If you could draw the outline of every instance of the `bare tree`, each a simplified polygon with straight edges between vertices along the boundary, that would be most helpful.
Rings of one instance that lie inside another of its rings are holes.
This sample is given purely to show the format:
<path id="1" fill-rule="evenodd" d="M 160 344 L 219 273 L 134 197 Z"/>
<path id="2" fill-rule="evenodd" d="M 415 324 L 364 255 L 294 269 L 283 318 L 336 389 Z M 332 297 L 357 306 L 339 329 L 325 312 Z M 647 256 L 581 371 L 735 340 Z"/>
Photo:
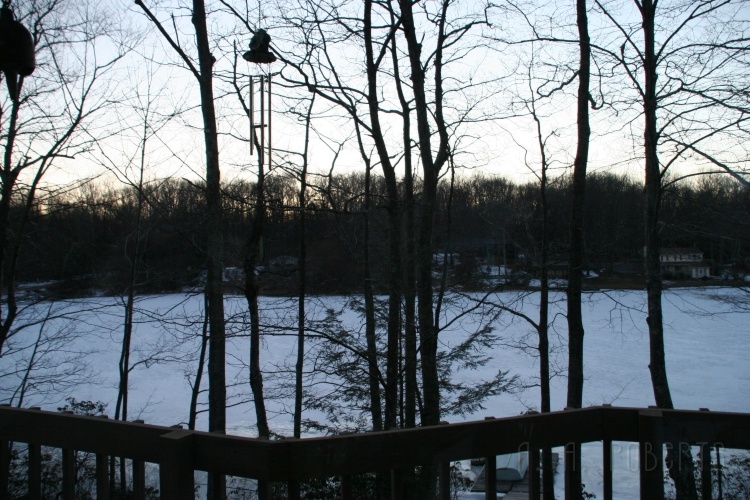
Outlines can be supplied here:
<path id="1" fill-rule="evenodd" d="M 38 66 L 34 75 L 14 82 L 18 98 L 5 98 L 0 105 L 0 118 L 3 148 L 0 201 L 0 288 L 5 296 L 0 306 L 0 357 L 18 313 L 16 286 L 17 264 L 24 232 L 32 209 L 36 206 L 38 190 L 45 176 L 63 161 L 81 155 L 100 136 L 113 131 L 91 127 L 92 120 L 102 115 L 111 103 L 111 83 L 106 80 L 127 51 L 126 42 L 115 29 L 106 29 L 102 19 L 111 14 L 96 8 L 75 9 L 69 2 L 49 1 L 16 4 L 16 18 L 31 28 Z M 10 219 L 11 203 L 22 194 L 25 200 L 24 215 L 14 227 Z M 97 50 L 111 41 L 113 45 L 108 57 L 96 57 Z"/>
<path id="2" fill-rule="evenodd" d="M 579 55 L 577 109 L 577 146 L 574 164 L 572 184 L 570 235 L 570 246 L 567 297 L 568 345 L 568 376 L 567 407 L 581 409 L 583 402 L 584 362 L 584 329 L 582 311 L 582 288 L 584 253 L 584 242 L 583 225 L 585 210 L 586 179 L 590 136 L 589 113 L 588 109 L 591 98 L 589 90 L 591 67 L 591 50 L 588 29 L 588 17 L 586 0 L 576 0 L 576 12 L 579 41 Z M 566 453 L 566 464 L 565 487 L 566 497 L 577 498 L 581 493 L 581 460 L 580 445 L 578 445 L 571 456 Z M 545 484 L 546 492 L 551 484 Z"/>
<path id="3" fill-rule="evenodd" d="M 197 66 L 181 46 L 178 39 L 169 34 L 163 25 L 141 0 L 135 1 L 179 56 L 197 81 L 199 86 L 206 162 L 205 189 L 206 211 L 206 260 L 207 276 L 205 290 L 207 307 L 209 352 L 208 357 L 209 392 L 209 432 L 226 433 L 226 338 L 222 281 L 223 271 L 222 199 L 221 194 L 218 134 L 213 85 L 213 66 L 216 59 L 212 56 L 209 40 L 205 2 L 201 0 L 193 0 L 191 20 L 194 26 L 198 61 Z M 210 475 L 209 497 L 219 499 L 225 496 L 225 480 L 222 476 Z"/>
<path id="4" fill-rule="evenodd" d="M 661 205 L 670 167 L 682 160 L 697 156 L 723 168 L 728 166 L 709 152 L 708 142 L 719 150 L 733 148 L 731 137 L 724 133 L 729 129 L 742 128 L 748 117 L 744 90 L 748 84 L 742 60 L 748 49 L 747 21 L 736 17 L 740 4 L 729 0 L 689 2 L 665 6 L 658 0 L 634 0 L 640 16 L 640 27 L 618 19 L 610 5 L 597 1 L 597 5 L 619 33 L 620 48 L 605 49 L 622 67 L 637 93 L 643 116 L 643 154 L 645 169 L 645 257 L 651 378 L 656 404 L 662 408 L 674 408 L 667 375 L 664 342 L 664 323 L 661 301 L 663 285 L 661 269 Z M 689 449 L 676 448 L 670 452 L 670 475 L 676 484 L 678 498 L 695 498 L 696 494 Z"/>
<path id="5" fill-rule="evenodd" d="M 300 85 L 341 109 L 370 144 L 359 148 L 364 162 L 369 166 L 370 149 L 376 153 L 374 165 L 380 164 L 385 185 L 384 202 L 388 220 L 385 290 L 388 296 L 385 363 L 384 426 L 407 425 L 414 425 L 420 412 L 422 425 L 437 424 L 440 417 L 440 387 L 437 357 L 439 326 L 433 289 L 432 258 L 435 244 L 433 235 L 437 186 L 449 159 L 451 136 L 469 121 L 477 101 L 446 104 L 445 91 L 453 91 L 465 96 L 487 83 L 484 79 L 462 75 L 445 84 L 451 65 L 474 49 L 466 35 L 483 22 L 482 14 L 453 10 L 455 3 L 448 1 L 435 5 L 386 2 L 344 3 L 336 8 L 316 2 L 301 2 L 283 12 L 281 25 L 294 27 L 290 32 L 300 44 L 288 52 L 280 44 L 277 54 L 288 65 L 281 73 L 290 83 Z M 339 60 L 343 50 L 361 52 L 364 64 L 354 68 Z M 422 53 L 419 40 L 422 36 L 429 41 Z M 403 161 L 403 180 L 397 171 Z M 422 183 L 414 182 L 419 169 Z"/>
<path id="6" fill-rule="evenodd" d="M 302 166 L 300 174 L 299 202 L 300 220 L 299 251 L 298 255 L 299 271 L 298 316 L 298 336 L 297 357 L 295 369 L 295 399 L 294 422 L 294 437 L 300 438 L 302 417 L 304 361 L 305 347 L 305 323 L 306 313 L 305 304 L 307 288 L 306 289 L 307 255 L 306 235 L 307 227 L 306 223 L 307 217 L 307 178 L 309 163 L 309 151 L 311 120 L 315 100 L 314 95 L 310 101 L 305 119 L 305 138 L 302 156 Z"/>
<path id="7" fill-rule="evenodd" d="M 245 275 L 245 281 L 244 292 L 249 309 L 251 342 L 250 351 L 250 383 L 253 394 L 259 438 L 269 438 L 270 434 L 265 407 L 265 398 L 263 394 L 263 378 L 260 363 L 260 324 L 259 287 L 256 276 L 256 268 L 262 261 L 264 229 L 267 209 L 265 187 L 266 172 L 265 168 L 266 146 L 258 140 L 255 130 L 251 132 L 251 140 L 256 142 L 258 162 L 258 169 L 253 218 L 248 236 L 243 264 Z M 261 91 L 261 101 L 264 95 Z"/>
<path id="8" fill-rule="evenodd" d="M 133 129 L 141 129 L 137 132 L 136 147 L 131 151 L 122 151 L 123 157 L 118 159 L 109 150 L 110 146 L 105 143 L 99 145 L 100 157 L 106 168 L 127 186 L 125 193 L 133 193 L 135 204 L 131 231 L 125 235 L 124 256 L 128 266 L 124 289 L 123 306 L 124 313 L 121 352 L 118 369 L 119 373 L 119 382 L 114 419 L 128 420 L 129 377 L 132 371 L 139 362 L 132 363 L 131 358 L 138 288 L 145 284 L 140 281 L 142 276 L 143 258 L 148 245 L 149 223 L 147 211 L 149 206 L 146 172 L 149 163 L 148 156 L 149 142 L 178 114 L 178 110 L 163 116 L 158 114 L 160 96 L 153 93 L 154 75 L 151 73 L 144 76 L 145 89 L 141 88 L 140 81 L 135 81 L 141 74 L 132 80 L 133 98 L 126 112 L 135 112 L 141 122 L 133 125 Z M 120 459 L 120 491 L 127 491 L 127 480 L 125 460 Z M 112 488 L 114 491 L 114 457 L 112 457 L 111 478 Z M 122 131 L 121 136 L 127 135 Z"/>

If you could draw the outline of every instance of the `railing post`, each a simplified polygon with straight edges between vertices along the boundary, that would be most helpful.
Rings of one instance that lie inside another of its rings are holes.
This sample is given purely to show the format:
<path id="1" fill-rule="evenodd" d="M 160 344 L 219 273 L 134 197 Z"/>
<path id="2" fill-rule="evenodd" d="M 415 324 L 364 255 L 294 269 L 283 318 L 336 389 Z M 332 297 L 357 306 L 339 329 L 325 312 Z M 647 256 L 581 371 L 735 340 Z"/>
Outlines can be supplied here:
<path id="1" fill-rule="evenodd" d="M 580 498 L 582 494 L 581 473 L 581 443 L 571 442 L 564 445 L 564 474 L 565 498 Z M 565 411 L 575 410 L 577 408 L 565 407 Z"/>
<path id="2" fill-rule="evenodd" d="M 97 500 L 108 500 L 110 497 L 110 490 L 108 456 L 103 454 L 96 454 L 96 480 Z M 101 415 L 97 417 L 103 419 L 108 419 L 108 415 Z"/>
<path id="3" fill-rule="evenodd" d="M 441 500 L 450 500 L 451 496 L 451 461 L 446 462 L 439 463 L 439 485 L 438 498 Z M 446 421 L 441 421 L 439 425 L 446 426 L 451 425 Z"/>
<path id="4" fill-rule="evenodd" d="M 133 495 L 136 500 L 144 500 L 146 487 L 145 484 L 145 462 L 138 460 L 132 460 L 132 469 Z M 144 420 L 138 419 L 132 421 L 137 424 L 145 424 Z"/>
<path id="5" fill-rule="evenodd" d="M 63 484 L 63 500 L 75 500 L 75 494 L 76 479 L 75 468 L 75 450 L 63 449 L 61 450 L 62 460 L 62 472 L 63 476 L 62 480 Z"/>
<path id="6" fill-rule="evenodd" d="M 160 437 L 161 445 L 161 458 L 159 463 L 160 471 L 160 486 L 161 498 L 165 500 L 180 500 L 194 497 L 193 440 L 193 431 L 177 429 Z"/>
<path id="7" fill-rule="evenodd" d="M 664 442 L 662 412 L 658 410 L 646 410 L 639 412 L 639 455 L 640 477 L 640 498 L 658 500 L 664 498 L 664 476 L 663 469 L 664 465 L 663 446 Z"/>

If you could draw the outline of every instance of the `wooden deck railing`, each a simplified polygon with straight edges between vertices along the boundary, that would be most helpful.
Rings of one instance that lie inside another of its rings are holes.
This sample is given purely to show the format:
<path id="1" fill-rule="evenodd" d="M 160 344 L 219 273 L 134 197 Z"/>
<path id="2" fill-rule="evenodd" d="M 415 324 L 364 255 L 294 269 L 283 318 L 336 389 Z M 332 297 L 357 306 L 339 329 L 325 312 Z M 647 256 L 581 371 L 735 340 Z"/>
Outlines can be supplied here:
<path id="1" fill-rule="evenodd" d="M 676 443 L 685 445 L 750 449 L 750 414 L 703 411 L 602 407 L 442 425 L 431 427 L 326 437 L 269 441 L 136 423 L 26 409 L 0 407 L 0 499 L 8 497 L 9 443 L 27 443 L 29 451 L 29 498 L 40 498 L 40 450 L 42 446 L 62 449 L 63 498 L 74 498 L 73 456 L 75 451 L 94 453 L 97 457 L 98 499 L 108 499 L 107 458 L 113 456 L 133 460 L 133 487 L 136 498 L 142 498 L 144 489 L 143 464 L 149 462 L 159 464 L 161 498 L 182 500 L 194 497 L 194 470 L 250 478 L 266 482 L 286 482 L 292 485 L 308 479 L 337 476 L 342 478 L 342 498 L 351 498 L 351 477 L 359 473 L 380 472 L 391 474 L 391 498 L 402 498 L 401 472 L 417 465 L 434 465 L 440 470 L 439 498 L 450 499 L 449 484 L 450 462 L 483 456 L 493 461 L 496 455 L 528 450 L 530 454 L 529 464 L 539 464 L 539 450 L 545 447 L 572 447 L 573 443 L 601 442 L 603 447 L 604 500 L 612 499 L 612 441 L 638 443 L 641 498 L 658 499 L 664 496 L 663 443 Z M 539 498 L 539 468 L 530 466 L 529 498 Z M 702 481 L 703 499 L 711 498 L 711 481 Z M 711 478 L 709 461 L 702 472 L 704 478 Z M 486 484 L 494 484 L 494 471 L 490 471 Z M 494 492 L 488 491 L 485 497 L 494 499 Z"/>

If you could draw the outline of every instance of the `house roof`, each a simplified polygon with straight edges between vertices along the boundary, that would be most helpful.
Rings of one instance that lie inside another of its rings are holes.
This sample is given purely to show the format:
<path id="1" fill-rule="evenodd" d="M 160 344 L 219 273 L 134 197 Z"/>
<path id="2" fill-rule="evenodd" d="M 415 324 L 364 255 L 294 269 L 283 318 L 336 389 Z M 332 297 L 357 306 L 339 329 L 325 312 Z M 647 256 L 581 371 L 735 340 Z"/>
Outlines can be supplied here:
<path id="1" fill-rule="evenodd" d="M 702 251 L 696 247 L 665 247 L 661 249 L 661 255 L 668 255 L 672 254 L 676 255 L 689 254 L 702 254 Z"/>

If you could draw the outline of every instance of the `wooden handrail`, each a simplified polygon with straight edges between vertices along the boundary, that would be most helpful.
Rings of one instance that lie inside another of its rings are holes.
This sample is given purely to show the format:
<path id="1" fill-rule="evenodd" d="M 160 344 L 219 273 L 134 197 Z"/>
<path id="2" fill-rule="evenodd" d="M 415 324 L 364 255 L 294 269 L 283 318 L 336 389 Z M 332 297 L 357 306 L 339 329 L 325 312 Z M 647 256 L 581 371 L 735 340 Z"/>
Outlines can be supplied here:
<path id="1" fill-rule="evenodd" d="M 499 455 L 519 451 L 561 446 L 571 443 L 626 441 L 640 443 L 642 463 L 659 456 L 664 442 L 750 449 L 750 414 L 700 411 L 610 407 L 605 406 L 540 414 L 534 414 L 429 427 L 324 437 L 273 441 L 184 430 L 167 427 L 27 409 L 0 407 L 0 443 L 18 442 L 127 458 L 140 462 L 151 462 L 160 464 L 161 489 L 164 497 L 181 498 L 192 488 L 193 471 L 197 470 L 269 481 L 295 482 L 317 477 L 346 476 L 368 472 L 384 472 L 422 465 L 440 466 L 456 460 Z M 641 487 L 652 499 L 655 490 L 664 487 L 660 462 L 657 467 L 641 471 Z M 605 498 L 612 496 L 605 487 Z M 604 481 L 611 484 L 611 476 Z M 532 488 L 535 496 L 539 489 Z"/>

